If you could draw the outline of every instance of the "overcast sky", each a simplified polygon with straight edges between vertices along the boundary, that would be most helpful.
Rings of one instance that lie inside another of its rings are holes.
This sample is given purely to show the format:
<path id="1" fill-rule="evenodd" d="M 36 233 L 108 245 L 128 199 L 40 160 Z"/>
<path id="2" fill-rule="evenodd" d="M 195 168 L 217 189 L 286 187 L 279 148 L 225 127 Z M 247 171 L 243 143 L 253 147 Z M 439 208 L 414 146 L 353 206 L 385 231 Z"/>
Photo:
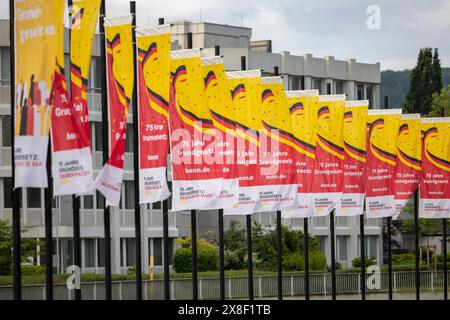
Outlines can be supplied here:
<path id="1" fill-rule="evenodd" d="M 137 0 L 137 24 L 140 26 L 156 24 L 158 16 L 166 18 L 166 22 L 177 20 L 203 21 L 250 27 L 253 28 L 252 40 L 272 39 L 273 52 L 289 51 L 293 54 L 311 53 L 319 57 L 330 55 L 338 59 L 354 58 L 362 62 L 380 62 L 382 70 L 390 69 L 401 70 L 414 67 L 419 48 L 427 46 L 439 48 L 442 65 L 450 68 L 450 0 L 434 0 L 430 1 L 414 0 L 276 0 Z M 370 31 L 365 24 L 369 16 L 366 11 L 371 4 L 379 7 L 381 19 L 380 29 Z M 120 15 L 129 10 L 129 2 L 125 0 L 106 0 L 107 15 Z M 7 18 L 8 0 L 0 0 L 0 17 Z"/>

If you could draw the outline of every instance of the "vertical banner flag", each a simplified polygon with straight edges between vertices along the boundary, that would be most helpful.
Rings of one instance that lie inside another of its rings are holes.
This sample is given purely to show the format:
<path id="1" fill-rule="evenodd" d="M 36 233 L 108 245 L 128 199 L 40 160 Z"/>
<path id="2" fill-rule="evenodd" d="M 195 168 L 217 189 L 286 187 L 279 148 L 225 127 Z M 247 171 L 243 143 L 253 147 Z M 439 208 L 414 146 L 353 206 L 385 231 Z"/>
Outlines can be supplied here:
<path id="1" fill-rule="evenodd" d="M 397 148 L 397 162 L 395 182 L 395 193 L 396 213 L 395 218 L 397 218 L 410 199 L 412 198 L 419 185 L 421 173 L 422 144 L 421 133 L 421 127 L 420 114 L 406 114 L 401 117 L 398 135 Z"/>
<path id="2" fill-rule="evenodd" d="M 423 141 L 422 164 L 422 172 L 420 184 L 419 218 L 450 218 L 450 122 L 450 118 L 446 118 L 428 118 L 422 119 L 421 128 Z"/>
<path id="3" fill-rule="evenodd" d="M 345 103 L 345 95 L 325 95 L 319 97 L 317 116 L 317 131 L 314 170 L 311 188 L 314 204 L 314 216 L 324 216 L 329 214 L 339 203 L 342 195 L 343 185 L 343 173 L 342 166 L 344 158 L 343 122 Z"/>
<path id="4" fill-rule="evenodd" d="M 354 216 L 363 214 L 364 208 L 366 163 L 366 135 L 367 117 L 369 101 L 365 100 L 363 101 L 346 101 L 344 110 L 343 131 L 344 149 L 343 172 L 343 192 L 341 200 L 336 209 L 336 216 Z"/>
<path id="5" fill-rule="evenodd" d="M 262 127 L 261 118 L 261 70 L 248 70 L 242 71 L 226 72 L 229 83 L 233 103 L 236 131 L 237 134 L 236 155 L 237 170 L 239 178 L 239 196 L 238 203 L 231 208 L 223 210 L 225 214 L 230 215 L 250 214 L 254 213 L 259 199 L 260 186 L 260 167 L 258 162 L 259 156 L 259 131 Z"/>
<path id="6" fill-rule="evenodd" d="M 229 208 L 238 202 L 238 190 L 239 182 L 237 174 L 236 161 L 236 135 L 233 104 L 230 93 L 229 86 L 222 57 L 204 57 L 202 60 L 202 71 L 204 80 L 204 84 L 211 116 L 216 130 L 216 157 L 223 177 L 220 195 L 219 205 L 223 208 Z"/>
<path id="7" fill-rule="evenodd" d="M 106 197 L 106 206 L 118 206 L 120 202 L 120 198 L 123 174 L 127 119 L 134 82 L 133 71 L 133 53 L 132 38 L 131 15 L 113 18 L 105 17 L 104 21 L 105 29 L 107 53 L 106 59 L 107 69 L 108 106 L 109 140 L 109 158 L 99 173 L 95 181 L 95 187 Z"/>
<path id="8" fill-rule="evenodd" d="M 366 172 L 366 210 L 367 218 L 376 218 L 391 217 L 395 215 L 395 186 L 394 184 L 396 172 L 397 158 L 397 144 L 401 113 L 401 109 L 394 109 L 382 110 L 372 109 L 368 111 L 367 128 L 367 152 L 366 157 L 367 161 Z"/>
<path id="9" fill-rule="evenodd" d="M 71 35 L 70 68 L 71 90 L 71 99 L 69 95 L 63 68 L 63 48 L 61 44 L 59 52 L 61 64 L 55 76 L 54 93 L 54 106 L 52 110 L 52 146 L 54 195 L 84 194 L 92 192 L 94 188 L 93 177 L 91 145 L 91 133 L 87 97 L 87 86 L 90 68 L 92 46 L 96 24 L 97 24 L 100 1 L 74 0 L 72 8 Z"/>
<path id="10" fill-rule="evenodd" d="M 310 217 L 314 214 L 312 198 L 311 197 L 310 188 L 313 176 L 313 168 L 315 160 L 316 138 L 317 115 L 319 94 L 319 90 L 300 90 L 296 91 L 286 91 L 287 99 L 287 108 L 289 112 L 296 146 L 294 150 L 296 162 L 296 171 L 298 187 L 297 190 L 298 195 L 297 199 L 298 203 L 298 207 L 294 209 L 285 209 L 282 213 L 284 218 L 301 218 Z"/>
<path id="11" fill-rule="evenodd" d="M 169 113 L 171 140 L 172 184 L 172 210 L 177 211 L 196 209 L 220 209 L 220 195 L 222 188 L 222 175 L 219 167 L 216 163 L 215 138 L 216 131 L 209 110 L 201 67 L 202 61 L 199 48 L 187 50 L 171 51 L 171 85 Z"/>
<path id="12" fill-rule="evenodd" d="M 48 187 L 46 164 L 51 118 L 53 82 L 58 65 L 64 66 L 63 61 L 56 61 L 58 47 L 63 38 L 63 24 L 64 2 L 55 0 L 25 0 L 21 1 L 14 1 L 15 19 L 15 57 L 16 65 L 14 84 L 16 88 L 14 140 L 15 148 L 14 152 L 15 174 L 14 188 L 25 187 L 44 188 Z"/>
<path id="13" fill-rule="evenodd" d="M 288 208 L 293 208 L 298 206 L 297 199 L 297 182 L 294 151 L 297 147 L 297 143 L 293 134 L 292 126 L 289 112 L 287 108 L 287 100 L 284 88 L 282 77 L 266 77 L 262 78 L 261 91 L 261 99 L 262 105 L 261 118 L 263 127 L 260 133 L 260 153 L 261 185 L 257 210 L 259 212 L 280 210 Z"/>
<path id="14" fill-rule="evenodd" d="M 170 25 L 164 25 L 135 30 L 137 34 L 138 74 L 138 96 L 139 164 L 139 177 L 140 203 L 151 203 L 167 199 L 171 195 L 167 185 L 166 172 L 169 143 L 168 120 L 170 84 L 170 65 L 171 43 Z"/>

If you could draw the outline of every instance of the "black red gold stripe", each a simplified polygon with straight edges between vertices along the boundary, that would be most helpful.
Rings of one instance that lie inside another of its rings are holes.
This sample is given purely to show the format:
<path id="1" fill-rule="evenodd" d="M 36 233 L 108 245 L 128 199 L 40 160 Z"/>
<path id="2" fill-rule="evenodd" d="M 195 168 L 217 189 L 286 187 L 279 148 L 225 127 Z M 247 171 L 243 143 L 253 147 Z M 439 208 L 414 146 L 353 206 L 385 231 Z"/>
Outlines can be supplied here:
<path id="1" fill-rule="evenodd" d="M 214 80 L 217 80 L 217 78 L 215 74 L 211 69 L 207 74 L 205 78 L 204 79 L 205 88 L 208 88 L 209 84 Z"/>
<path id="2" fill-rule="evenodd" d="M 231 95 L 233 100 L 234 100 L 236 96 L 240 93 L 242 93 L 246 92 L 246 89 L 244 84 L 239 84 L 232 90 L 231 91 Z"/>
<path id="3" fill-rule="evenodd" d="M 299 102 L 296 102 L 298 103 L 295 103 L 291 106 L 289 110 L 290 114 L 292 114 L 296 112 L 301 110 L 302 112 L 304 109 L 303 103 Z"/>

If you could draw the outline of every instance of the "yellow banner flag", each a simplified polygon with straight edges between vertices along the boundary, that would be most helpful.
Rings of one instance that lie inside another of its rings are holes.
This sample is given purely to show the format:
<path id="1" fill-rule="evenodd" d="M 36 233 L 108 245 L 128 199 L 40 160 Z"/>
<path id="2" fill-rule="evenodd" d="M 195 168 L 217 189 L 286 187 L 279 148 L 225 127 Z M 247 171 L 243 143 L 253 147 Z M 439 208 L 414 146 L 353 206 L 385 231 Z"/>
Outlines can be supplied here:
<path id="1" fill-rule="evenodd" d="M 311 198 L 310 189 L 313 176 L 313 168 L 315 160 L 316 139 L 317 119 L 319 92 L 318 90 L 299 90 L 297 91 L 287 91 L 287 107 L 290 114 L 290 118 L 296 143 L 296 147 L 295 151 L 296 157 L 296 170 L 298 186 L 297 190 L 298 194 L 298 207 L 292 210 L 285 210 L 282 212 L 284 217 L 289 218 L 309 217 L 313 215 L 313 203 Z"/>
<path id="2" fill-rule="evenodd" d="M 297 180 L 295 166 L 295 158 L 294 151 L 297 147 L 297 143 L 294 136 L 289 111 L 287 107 L 287 99 L 285 94 L 283 81 L 281 77 L 263 77 L 261 87 L 261 98 L 262 102 L 261 119 L 264 128 L 260 131 L 260 157 L 261 183 L 262 187 L 258 204 L 257 210 L 262 212 L 280 210 L 295 207 L 297 206 Z"/>
<path id="3" fill-rule="evenodd" d="M 140 203 L 151 203 L 164 200 L 171 196 L 167 185 L 166 172 L 169 144 L 168 120 L 170 85 L 170 62 L 171 42 L 170 25 L 161 25 L 136 30 L 138 62 L 138 84 L 137 88 L 138 100 L 138 118 L 139 140 L 139 167 Z"/>
<path id="4" fill-rule="evenodd" d="M 421 120 L 421 127 L 423 143 L 422 164 L 422 171 L 420 185 L 419 218 L 450 218 L 450 190 L 449 186 L 450 182 L 450 117 L 444 118 L 426 118 Z"/>
<path id="5" fill-rule="evenodd" d="M 368 111 L 367 130 L 367 153 L 366 157 L 367 161 L 366 174 L 366 212 L 368 218 L 379 218 L 393 216 L 395 215 L 394 184 L 397 162 L 397 144 L 401 115 L 401 109 L 394 109 L 380 110 L 372 109 Z"/>
<path id="6" fill-rule="evenodd" d="M 314 170 L 314 174 L 310 191 L 314 200 L 314 216 L 323 216 L 329 214 L 339 203 L 341 198 L 343 186 L 343 172 L 342 167 L 344 156 L 343 122 L 345 103 L 345 95 L 325 95 L 319 97 L 319 107 L 317 113 L 317 131 Z"/>
<path id="7" fill-rule="evenodd" d="M 205 90 L 204 79 L 202 73 L 202 61 L 199 49 L 189 50 L 171 51 L 171 75 L 172 79 L 171 90 L 171 97 L 169 113 L 171 136 L 171 149 L 173 180 L 173 201 L 172 209 L 176 211 L 195 209 L 221 209 L 222 174 L 216 162 L 215 136 L 216 132 L 212 119 Z"/>
<path id="8" fill-rule="evenodd" d="M 395 188 L 396 218 L 398 217 L 402 210 L 413 196 L 419 185 L 421 172 L 422 145 L 421 130 L 421 125 L 420 114 L 406 114 L 401 117 L 398 136 L 397 147 L 397 160 L 396 167 Z"/>
<path id="9" fill-rule="evenodd" d="M 222 57 L 204 57 L 202 60 L 202 74 L 209 107 L 213 122 L 216 129 L 215 142 L 217 164 L 222 174 L 222 188 L 220 196 L 223 209 L 231 207 L 238 202 L 238 182 L 236 162 L 236 136 L 233 104 L 230 93 L 229 85 Z"/>
<path id="10" fill-rule="evenodd" d="M 15 75 L 14 84 L 16 88 L 15 113 L 15 154 L 14 158 L 16 171 L 14 187 L 47 187 L 46 160 L 51 115 L 53 79 L 57 65 L 65 66 L 57 50 L 62 52 L 63 38 L 63 24 L 64 2 L 55 0 L 24 0 L 14 1 L 15 21 Z"/>
<path id="11" fill-rule="evenodd" d="M 259 198 L 260 184 L 259 147 L 259 131 L 262 127 L 261 116 L 261 70 L 249 70 L 243 71 L 227 72 L 233 105 L 237 137 L 237 168 L 239 179 L 239 202 L 231 209 L 225 209 L 225 214 L 251 214 L 255 212 Z"/>
<path id="12" fill-rule="evenodd" d="M 365 193 L 366 145 L 366 135 L 367 117 L 369 101 L 346 101 L 344 111 L 343 134 L 344 145 L 343 176 L 343 194 L 340 203 L 336 209 L 336 216 L 353 216 L 363 214 Z"/>
<path id="13" fill-rule="evenodd" d="M 131 15 L 114 18 L 105 17 L 105 29 L 107 54 L 106 58 L 107 70 L 108 104 L 109 130 L 109 158 L 97 177 L 95 181 L 95 187 L 105 196 L 107 205 L 118 206 L 120 201 L 121 187 L 122 183 L 126 137 L 127 119 L 134 83 L 134 72 Z"/>

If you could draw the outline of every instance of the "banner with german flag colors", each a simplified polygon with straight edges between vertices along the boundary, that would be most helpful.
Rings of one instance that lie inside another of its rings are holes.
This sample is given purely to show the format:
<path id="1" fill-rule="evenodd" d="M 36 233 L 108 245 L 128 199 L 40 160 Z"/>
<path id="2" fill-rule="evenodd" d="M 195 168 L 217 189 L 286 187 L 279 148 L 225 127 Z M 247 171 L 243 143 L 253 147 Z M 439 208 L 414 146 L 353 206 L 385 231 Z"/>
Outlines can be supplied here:
<path id="1" fill-rule="evenodd" d="M 109 158 L 99 173 L 95 181 L 95 187 L 106 197 L 106 206 L 118 206 L 120 202 L 120 198 L 123 174 L 127 119 L 134 84 L 133 69 L 134 71 L 133 60 L 132 29 L 131 24 L 132 18 L 130 14 L 125 16 L 113 18 L 105 17 L 104 21 L 107 53 L 106 59 L 107 71 L 109 137 Z"/>
<path id="2" fill-rule="evenodd" d="M 65 63 L 57 56 L 63 42 L 63 29 L 64 1 L 50 0 L 24 0 L 14 1 L 15 21 L 15 75 L 14 84 L 16 89 L 15 106 L 14 147 L 15 181 L 14 188 L 25 187 L 44 188 L 48 187 L 46 166 L 52 107 L 54 94 L 53 87 L 55 72 L 62 72 Z"/>
<path id="3" fill-rule="evenodd" d="M 69 94 L 62 67 L 55 77 L 55 105 L 52 111 L 52 146 L 54 195 L 86 194 L 94 191 L 91 144 L 91 133 L 87 100 L 87 84 L 90 71 L 91 53 L 95 29 L 98 19 L 100 0 L 91 1 L 81 0 L 74 0 L 72 8 L 71 32 L 70 69 L 71 89 L 71 98 Z M 63 49 L 61 45 L 60 54 L 63 62 Z"/>
<path id="4" fill-rule="evenodd" d="M 227 76 L 230 88 L 234 111 L 234 116 L 237 136 L 236 155 L 236 164 L 239 180 L 239 196 L 238 203 L 231 208 L 223 210 L 225 214 L 234 215 L 238 215 L 242 214 L 247 215 L 255 212 L 262 188 L 260 186 L 260 167 L 258 162 L 259 158 L 259 132 L 262 127 L 261 116 L 261 70 L 248 70 L 242 71 L 227 72 Z"/>
<path id="5" fill-rule="evenodd" d="M 297 197 L 298 207 L 294 209 L 285 209 L 282 213 L 283 217 L 288 218 L 299 218 L 310 217 L 314 214 L 313 203 L 310 191 L 311 184 L 313 176 L 313 168 L 315 160 L 316 139 L 317 117 L 319 94 L 319 90 L 301 90 L 297 91 L 286 91 L 287 101 L 287 108 L 289 112 L 294 136 L 296 143 L 296 147 L 294 151 L 296 162 L 295 162 L 297 181 L 298 185 L 297 192 Z"/>
<path id="6" fill-rule="evenodd" d="M 139 152 L 139 177 L 140 203 L 151 203 L 164 200 L 171 196 L 167 184 L 166 173 L 169 143 L 168 120 L 170 84 L 170 65 L 171 43 L 170 25 L 163 25 L 136 30 L 137 51 L 138 59 L 137 67 L 138 71 L 138 108 Z"/>
<path id="7" fill-rule="evenodd" d="M 421 173 L 422 144 L 421 133 L 421 127 L 420 114 L 403 114 L 400 121 L 397 145 L 397 164 L 395 182 L 395 193 L 396 213 L 395 218 L 397 218 L 410 199 L 412 198 L 419 185 Z"/>
<path id="8" fill-rule="evenodd" d="M 394 197 L 395 193 L 395 181 L 397 161 L 397 144 L 401 115 L 401 109 L 396 109 L 378 110 L 372 109 L 368 111 L 367 126 L 367 142 L 366 147 L 367 153 L 366 157 L 367 161 L 366 172 L 366 212 L 367 218 L 373 218 L 392 217 L 396 214 Z"/>
<path id="9" fill-rule="evenodd" d="M 345 103 L 345 95 L 325 95 L 319 97 L 317 115 L 317 129 L 315 159 L 313 170 L 313 177 L 310 191 L 312 195 L 314 203 L 314 216 L 324 216 L 329 214 L 339 203 L 342 195 L 343 185 L 343 170 L 342 168 L 344 157 L 343 122 Z"/>
<path id="10" fill-rule="evenodd" d="M 262 104 L 261 119 L 263 127 L 260 133 L 260 157 L 259 161 L 261 173 L 261 188 L 256 209 L 258 212 L 273 211 L 297 207 L 297 181 L 294 150 L 298 147 L 298 143 L 294 136 L 289 111 L 286 107 L 287 105 L 287 100 L 282 79 L 281 77 L 263 77 L 261 87 L 261 100 Z"/>
<path id="11" fill-rule="evenodd" d="M 336 216 L 354 216 L 363 214 L 364 210 L 365 184 L 366 162 L 366 129 L 369 101 L 365 100 L 363 101 L 346 101 L 344 112 L 343 132 L 344 148 L 343 173 L 343 192 L 341 200 L 336 209 Z"/>
<path id="12" fill-rule="evenodd" d="M 172 210 L 177 211 L 196 209 L 220 209 L 222 182 L 222 174 L 216 160 L 215 140 L 216 130 L 211 116 L 205 91 L 204 78 L 202 74 L 202 61 L 199 48 L 189 50 L 171 51 L 171 85 L 169 114 L 171 139 L 172 186 Z"/>
<path id="13" fill-rule="evenodd" d="M 237 174 L 236 161 L 236 132 L 235 127 L 233 103 L 231 98 L 229 86 L 222 57 L 204 57 L 202 60 L 202 72 L 206 94 L 211 115 L 216 131 L 215 141 L 216 151 L 217 165 L 222 173 L 222 188 L 218 205 L 224 208 L 229 208 L 238 202 L 238 192 L 239 182 Z"/>
<path id="14" fill-rule="evenodd" d="M 446 118 L 426 118 L 421 120 L 421 127 L 423 143 L 422 154 L 422 171 L 420 185 L 419 218 L 450 218 L 450 123 L 450 118 Z"/>

